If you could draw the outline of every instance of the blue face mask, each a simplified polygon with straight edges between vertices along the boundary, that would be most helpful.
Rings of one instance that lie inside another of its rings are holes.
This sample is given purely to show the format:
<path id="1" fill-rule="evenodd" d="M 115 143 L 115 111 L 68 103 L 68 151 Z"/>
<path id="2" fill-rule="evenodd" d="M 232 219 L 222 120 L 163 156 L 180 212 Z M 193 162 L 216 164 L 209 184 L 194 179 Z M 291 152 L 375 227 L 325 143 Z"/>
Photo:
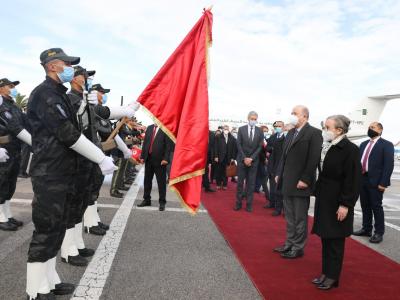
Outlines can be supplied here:
<path id="1" fill-rule="evenodd" d="M 12 88 L 11 90 L 10 88 L 10 94 L 9 92 L 10 97 L 15 98 L 17 97 L 18 93 L 17 89 L 16 88 Z"/>
<path id="2" fill-rule="evenodd" d="M 87 81 L 87 88 L 89 91 L 92 87 L 93 83 L 93 79 L 92 78 L 88 78 Z"/>
<path id="3" fill-rule="evenodd" d="M 275 130 L 275 132 L 279 134 L 280 133 L 282 132 L 282 128 L 280 127 L 276 127 Z"/>
<path id="4" fill-rule="evenodd" d="M 71 82 L 74 77 L 74 68 L 69 66 L 64 66 L 63 72 L 57 74 L 59 78 L 62 83 Z"/>
<path id="5" fill-rule="evenodd" d="M 103 105 L 107 102 L 108 96 L 107 98 L 107 94 L 103 94 L 102 97 L 102 103 Z"/>
<path id="6" fill-rule="evenodd" d="M 250 120 L 249 123 L 249 125 L 254 127 L 255 125 L 256 127 L 257 121 L 255 120 Z"/>

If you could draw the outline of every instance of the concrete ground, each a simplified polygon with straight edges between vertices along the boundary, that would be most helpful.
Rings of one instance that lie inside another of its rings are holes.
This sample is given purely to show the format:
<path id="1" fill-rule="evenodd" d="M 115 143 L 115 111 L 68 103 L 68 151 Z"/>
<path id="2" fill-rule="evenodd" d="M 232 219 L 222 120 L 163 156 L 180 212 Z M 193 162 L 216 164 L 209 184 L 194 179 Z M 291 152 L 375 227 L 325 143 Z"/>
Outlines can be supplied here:
<path id="1" fill-rule="evenodd" d="M 84 239 L 87 247 L 98 250 L 88 267 L 74 267 L 63 263 L 58 258 L 57 269 L 62 280 L 76 284 L 77 288 L 72 299 L 260 299 L 259 294 L 224 239 L 218 231 L 204 208 L 194 217 L 183 210 L 175 194 L 169 191 L 167 197 L 167 210 L 163 212 L 158 211 L 157 185 L 153 188 L 152 201 L 153 206 L 143 209 L 135 207 L 143 197 L 143 173 L 140 172 L 135 183 L 127 193 L 125 199 L 109 198 L 110 178 L 106 178 L 99 200 L 101 220 L 111 225 L 111 230 L 103 237 L 85 234 Z M 1 268 L 0 299 L 25 299 L 26 271 L 27 252 L 33 229 L 30 203 L 33 196 L 30 179 L 19 179 L 17 189 L 12 202 L 12 210 L 16 218 L 24 221 L 25 226 L 16 232 L 0 232 L 0 264 Z M 71 299 L 70 295 L 56 299 Z"/>

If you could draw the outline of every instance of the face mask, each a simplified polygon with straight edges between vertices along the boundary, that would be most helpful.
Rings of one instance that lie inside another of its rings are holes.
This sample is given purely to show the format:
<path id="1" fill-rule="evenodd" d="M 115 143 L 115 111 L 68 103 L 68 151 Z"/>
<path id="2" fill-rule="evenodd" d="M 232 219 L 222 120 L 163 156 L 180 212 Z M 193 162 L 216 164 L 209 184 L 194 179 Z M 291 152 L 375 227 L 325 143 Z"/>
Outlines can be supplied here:
<path id="1" fill-rule="evenodd" d="M 282 132 L 282 128 L 281 127 L 278 127 L 274 128 L 276 133 L 278 133 L 278 134 Z"/>
<path id="2" fill-rule="evenodd" d="M 103 94 L 102 97 L 102 103 L 103 105 L 107 102 L 108 96 L 107 98 L 107 94 Z"/>
<path id="3" fill-rule="evenodd" d="M 15 98 L 16 98 L 16 97 L 18 94 L 18 92 L 16 88 L 11 88 L 9 93 L 10 97 Z"/>
<path id="4" fill-rule="evenodd" d="M 71 82 L 73 80 L 74 76 L 74 71 L 73 67 L 65 66 L 64 67 L 63 72 L 57 74 L 59 78 L 62 83 Z"/>
<path id="5" fill-rule="evenodd" d="M 224 130 L 224 134 L 227 135 L 229 134 L 229 130 Z"/>
<path id="6" fill-rule="evenodd" d="M 285 137 L 287 135 L 288 131 L 285 131 L 283 133 Z"/>
<path id="7" fill-rule="evenodd" d="M 264 132 L 264 136 L 265 138 L 269 138 L 270 136 L 271 135 L 267 132 Z"/>
<path id="8" fill-rule="evenodd" d="M 335 134 L 331 131 L 327 130 L 323 130 L 322 133 L 323 141 L 326 142 L 330 142 L 335 139 Z"/>
<path id="9" fill-rule="evenodd" d="M 256 120 L 250 120 L 249 123 L 249 125 L 253 127 L 256 126 L 257 122 Z"/>
<path id="10" fill-rule="evenodd" d="M 296 126 L 299 121 L 298 117 L 295 115 L 290 115 L 289 119 L 289 123 L 293 125 L 294 126 Z"/>
<path id="11" fill-rule="evenodd" d="M 375 131 L 371 129 L 368 129 L 368 133 L 367 133 L 368 135 L 371 139 L 376 137 L 379 136 L 379 135 L 380 134 Z"/>
<path id="12" fill-rule="evenodd" d="M 92 78 L 88 78 L 86 82 L 87 82 L 87 88 L 89 91 L 92 87 L 93 83 L 93 79 Z"/>
<path id="13" fill-rule="evenodd" d="M 237 134 L 238 133 L 234 132 L 232 133 L 233 137 L 237 138 Z"/>

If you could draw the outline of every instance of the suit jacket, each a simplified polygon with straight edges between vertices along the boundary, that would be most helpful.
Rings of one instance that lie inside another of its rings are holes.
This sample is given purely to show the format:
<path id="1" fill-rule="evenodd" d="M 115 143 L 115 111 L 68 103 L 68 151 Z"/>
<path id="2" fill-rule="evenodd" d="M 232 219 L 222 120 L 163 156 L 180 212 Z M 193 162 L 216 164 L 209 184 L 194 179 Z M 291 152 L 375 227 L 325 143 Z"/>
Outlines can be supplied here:
<path id="1" fill-rule="evenodd" d="M 316 172 L 317 166 L 320 160 L 322 145 L 322 131 L 306 123 L 300 131 L 295 139 L 293 140 L 296 129 L 293 129 L 288 132 L 285 142 L 281 159 L 278 167 L 277 176 L 279 176 L 279 181 L 278 188 L 281 189 L 284 196 L 292 196 L 305 197 L 309 196 L 313 193 L 316 177 Z M 309 186 L 305 189 L 297 189 L 297 184 L 299 180 L 304 182 Z"/>
<path id="2" fill-rule="evenodd" d="M 237 143 L 237 151 L 238 149 L 237 159 L 238 163 L 243 163 L 245 158 L 253 158 L 253 163 L 258 164 L 260 151 L 262 150 L 263 145 L 264 137 L 263 133 L 259 127 L 255 126 L 254 131 L 253 140 L 250 140 L 248 129 L 248 124 L 239 128 L 238 132 Z"/>
<path id="3" fill-rule="evenodd" d="M 360 157 L 358 147 L 346 138 L 345 138 L 336 145 L 332 145 L 325 157 L 322 170 L 319 175 L 315 192 L 316 197 L 312 232 L 323 238 L 341 238 L 350 236 L 353 231 L 354 211 L 354 207 L 359 196 L 361 177 L 361 168 Z M 346 218 L 341 222 L 337 220 L 337 211 L 340 205 L 348 207 L 348 213 Z"/>
<path id="4" fill-rule="evenodd" d="M 382 138 L 380 138 L 376 143 L 371 151 L 369 156 L 368 167 L 368 177 L 371 184 L 376 187 L 380 185 L 385 187 L 390 186 L 390 178 L 392 174 L 394 166 L 394 147 L 392 143 Z M 360 156 L 361 158 L 369 142 L 369 139 L 360 144 Z"/>
<path id="5" fill-rule="evenodd" d="M 269 160 L 268 163 L 268 169 L 269 173 L 273 176 L 275 176 L 277 172 L 279 163 L 283 153 L 283 149 L 285 140 L 285 135 L 282 134 L 282 137 L 278 138 L 278 134 L 273 134 L 275 135 L 271 136 L 267 143 L 267 150 L 270 154 Z"/>
<path id="6" fill-rule="evenodd" d="M 225 136 L 222 134 L 218 137 L 215 139 L 214 152 L 214 158 L 218 158 L 219 162 L 222 162 L 225 158 L 229 164 L 231 159 L 236 159 L 237 153 L 237 147 L 235 138 L 229 133 L 228 136 L 228 141 L 226 144 Z"/>
<path id="7" fill-rule="evenodd" d="M 165 160 L 169 162 L 170 155 L 172 143 L 173 143 L 167 135 L 159 128 L 154 138 L 152 149 L 151 160 L 156 163 L 161 163 L 162 160 Z M 154 129 L 154 124 L 147 127 L 143 144 L 141 156 L 141 159 L 144 159 L 146 162 L 149 158 L 149 151 L 152 134 Z"/>

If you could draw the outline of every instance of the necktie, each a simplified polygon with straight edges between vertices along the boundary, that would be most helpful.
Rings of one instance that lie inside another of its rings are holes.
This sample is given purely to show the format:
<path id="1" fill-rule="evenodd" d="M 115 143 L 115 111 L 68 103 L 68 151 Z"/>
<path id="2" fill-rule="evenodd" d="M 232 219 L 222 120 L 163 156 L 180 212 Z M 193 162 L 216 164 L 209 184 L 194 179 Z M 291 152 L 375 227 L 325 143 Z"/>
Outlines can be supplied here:
<path id="1" fill-rule="evenodd" d="M 250 140 L 253 141 L 253 126 L 251 126 L 250 135 Z"/>
<path id="2" fill-rule="evenodd" d="M 153 153 L 152 152 L 153 145 L 155 137 L 155 135 L 157 130 L 157 126 L 154 126 L 153 132 L 151 138 L 149 149 L 149 154 Z"/>
<path id="3" fill-rule="evenodd" d="M 372 146 L 374 142 L 372 139 L 371 141 L 370 141 L 365 153 L 362 163 L 362 172 L 364 175 L 367 171 L 367 164 L 368 160 L 372 147 Z"/>

